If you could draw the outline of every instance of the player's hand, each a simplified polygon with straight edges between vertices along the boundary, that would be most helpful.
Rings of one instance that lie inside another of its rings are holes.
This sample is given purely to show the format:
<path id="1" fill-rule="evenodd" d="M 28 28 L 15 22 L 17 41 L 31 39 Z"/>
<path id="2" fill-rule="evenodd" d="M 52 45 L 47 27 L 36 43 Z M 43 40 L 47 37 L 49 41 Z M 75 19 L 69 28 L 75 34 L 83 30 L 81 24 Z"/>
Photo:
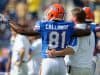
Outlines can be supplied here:
<path id="1" fill-rule="evenodd" d="M 56 50 L 54 49 L 49 50 L 47 52 L 48 56 L 52 58 L 56 57 Z"/>

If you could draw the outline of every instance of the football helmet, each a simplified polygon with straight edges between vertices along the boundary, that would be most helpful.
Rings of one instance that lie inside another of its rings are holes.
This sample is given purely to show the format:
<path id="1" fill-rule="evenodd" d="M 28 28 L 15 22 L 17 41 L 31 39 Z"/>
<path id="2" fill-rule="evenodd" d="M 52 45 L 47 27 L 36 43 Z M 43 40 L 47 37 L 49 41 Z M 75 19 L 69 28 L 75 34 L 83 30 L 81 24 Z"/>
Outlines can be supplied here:
<path id="1" fill-rule="evenodd" d="M 86 14 L 86 21 L 93 21 L 94 19 L 94 15 L 90 7 L 84 7 L 83 9 Z"/>
<path id="2" fill-rule="evenodd" d="M 64 14 L 65 12 L 63 6 L 60 4 L 54 4 L 52 5 L 48 8 L 46 9 L 44 15 L 45 15 L 45 19 L 48 20 L 60 20 L 64 18 Z"/>

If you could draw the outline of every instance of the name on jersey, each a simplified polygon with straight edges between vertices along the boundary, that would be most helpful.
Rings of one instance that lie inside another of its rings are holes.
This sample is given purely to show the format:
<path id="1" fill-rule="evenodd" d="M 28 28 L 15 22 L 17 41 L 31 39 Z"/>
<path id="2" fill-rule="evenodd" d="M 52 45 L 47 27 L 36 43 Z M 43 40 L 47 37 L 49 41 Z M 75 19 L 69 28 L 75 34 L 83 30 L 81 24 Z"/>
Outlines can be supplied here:
<path id="1" fill-rule="evenodd" d="M 59 26 L 56 25 L 46 24 L 45 29 L 48 29 L 53 30 L 51 29 L 56 30 L 64 30 L 68 29 L 68 25 L 57 25 Z"/>

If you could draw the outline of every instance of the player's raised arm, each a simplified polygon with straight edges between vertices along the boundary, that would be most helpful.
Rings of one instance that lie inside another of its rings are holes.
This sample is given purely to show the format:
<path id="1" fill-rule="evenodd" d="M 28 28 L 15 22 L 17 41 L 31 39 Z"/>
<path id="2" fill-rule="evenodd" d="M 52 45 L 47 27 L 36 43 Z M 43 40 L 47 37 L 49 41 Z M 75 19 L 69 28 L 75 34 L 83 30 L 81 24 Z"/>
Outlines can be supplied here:
<path id="1" fill-rule="evenodd" d="M 33 28 L 34 27 L 24 26 L 22 27 L 21 25 L 17 25 L 15 22 L 11 22 L 9 23 L 12 28 L 18 33 L 24 35 L 30 36 L 35 35 L 39 35 L 39 32 L 34 31 Z"/>
<path id="2" fill-rule="evenodd" d="M 88 25 L 85 27 L 77 27 L 75 28 L 75 32 L 73 36 L 76 36 L 81 37 L 90 35 L 91 31 L 96 32 L 100 32 L 100 25 L 95 25 L 97 24 L 94 25 L 90 24 L 92 25 Z"/>
<path id="3" fill-rule="evenodd" d="M 73 35 L 74 36 L 81 37 L 90 35 L 91 32 L 90 29 L 75 29 L 75 31 Z"/>

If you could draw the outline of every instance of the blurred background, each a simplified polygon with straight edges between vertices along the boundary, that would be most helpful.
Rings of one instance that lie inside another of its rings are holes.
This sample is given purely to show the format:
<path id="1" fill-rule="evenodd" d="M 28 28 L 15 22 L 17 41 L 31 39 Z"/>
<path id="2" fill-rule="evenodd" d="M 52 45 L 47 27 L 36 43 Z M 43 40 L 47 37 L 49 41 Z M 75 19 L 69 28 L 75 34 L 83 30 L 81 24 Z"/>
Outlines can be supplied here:
<path id="1" fill-rule="evenodd" d="M 70 20 L 70 16 L 67 14 L 69 14 L 71 9 L 75 7 L 82 7 L 87 6 L 91 7 L 91 8 L 94 13 L 95 21 L 94 19 L 95 23 L 100 24 L 100 0 L 0 0 L 0 13 L 4 14 L 5 16 L 11 20 L 14 20 L 20 24 L 24 25 L 24 24 L 28 23 L 30 25 L 34 25 L 34 23 L 38 20 L 42 19 L 43 17 L 43 13 L 46 8 L 51 4 L 56 3 L 61 3 L 64 7 L 66 11 L 66 15 L 65 18 L 66 20 Z M 8 55 L 10 48 L 10 35 L 11 37 L 10 29 L 8 25 L 1 25 L 0 23 L 0 72 L 5 72 L 5 66 L 7 61 Z"/>

